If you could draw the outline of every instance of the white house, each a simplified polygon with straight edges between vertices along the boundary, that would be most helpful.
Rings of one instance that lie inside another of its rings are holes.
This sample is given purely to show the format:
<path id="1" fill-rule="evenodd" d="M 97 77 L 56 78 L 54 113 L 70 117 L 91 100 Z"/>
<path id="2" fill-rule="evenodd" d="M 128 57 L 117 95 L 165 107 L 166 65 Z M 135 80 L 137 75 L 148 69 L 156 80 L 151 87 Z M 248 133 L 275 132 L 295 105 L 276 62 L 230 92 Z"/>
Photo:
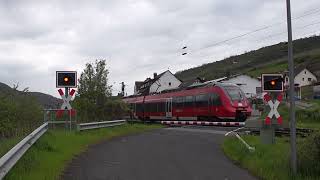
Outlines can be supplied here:
<path id="1" fill-rule="evenodd" d="M 158 75 L 155 72 L 153 79 L 149 78 L 142 82 L 140 81 L 136 81 L 135 84 L 134 94 L 136 95 L 139 94 L 145 94 L 143 95 L 149 94 L 158 93 L 162 91 L 167 90 L 178 88 L 182 82 L 177 78 L 168 70 Z"/>
<path id="2" fill-rule="evenodd" d="M 306 68 L 298 68 L 294 70 L 295 74 L 294 80 L 294 84 L 299 87 L 307 86 L 313 84 L 311 83 L 317 82 L 317 77 L 311 72 Z M 288 87 L 289 85 L 289 79 L 288 72 L 285 72 L 284 75 L 284 86 Z"/>
<path id="3" fill-rule="evenodd" d="M 250 77 L 251 76 L 243 75 L 239 75 L 228 78 L 227 80 L 223 80 L 220 82 L 226 83 L 230 83 L 235 84 L 241 87 L 239 88 L 245 93 L 246 97 L 256 97 L 257 95 L 257 88 L 261 88 L 261 83 L 258 79 Z"/>

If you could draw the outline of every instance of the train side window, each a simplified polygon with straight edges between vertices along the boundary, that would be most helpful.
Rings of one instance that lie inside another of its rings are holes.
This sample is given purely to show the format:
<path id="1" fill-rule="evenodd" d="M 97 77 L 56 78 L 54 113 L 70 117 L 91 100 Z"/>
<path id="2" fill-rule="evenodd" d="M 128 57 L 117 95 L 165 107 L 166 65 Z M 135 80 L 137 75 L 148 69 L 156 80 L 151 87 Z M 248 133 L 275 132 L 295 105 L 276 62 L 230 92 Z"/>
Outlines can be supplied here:
<path id="1" fill-rule="evenodd" d="M 176 108 L 183 108 L 184 106 L 184 97 L 175 97 L 174 100 L 174 104 Z"/>
<path id="2" fill-rule="evenodd" d="M 160 111 L 160 112 L 164 112 L 165 110 L 165 102 L 160 102 L 160 109 L 159 107 Z"/>
<path id="3" fill-rule="evenodd" d="M 144 104 L 145 106 L 145 112 L 150 112 L 150 103 L 146 103 Z"/>
<path id="4" fill-rule="evenodd" d="M 149 112 L 155 112 L 156 111 L 155 104 L 156 103 L 150 103 L 149 105 L 150 109 L 149 107 Z"/>
<path id="5" fill-rule="evenodd" d="M 136 105 L 136 111 L 139 112 L 143 112 L 143 105 L 139 103 L 137 104 Z"/>
<path id="6" fill-rule="evenodd" d="M 154 112 L 159 112 L 159 107 L 160 109 L 159 103 L 155 103 L 156 111 Z"/>
<path id="7" fill-rule="evenodd" d="M 157 103 L 153 103 L 153 110 L 152 108 L 153 111 L 151 112 L 157 112 L 158 111 L 157 108 Z"/>
<path id="8" fill-rule="evenodd" d="M 154 112 L 154 103 L 146 103 L 145 106 L 145 111 L 148 112 Z"/>
<path id="9" fill-rule="evenodd" d="M 187 107 L 192 107 L 194 103 L 194 97 L 192 96 L 186 96 L 185 99 L 184 106 Z"/>
<path id="10" fill-rule="evenodd" d="M 153 112 L 158 112 L 158 103 L 153 103 L 153 108 L 154 106 Z"/>
<path id="11" fill-rule="evenodd" d="M 196 105 L 199 106 L 208 106 L 208 102 L 209 96 L 207 94 L 203 94 L 201 95 L 197 95 L 196 98 Z"/>
<path id="12" fill-rule="evenodd" d="M 215 93 L 214 93 L 210 96 L 212 97 L 211 101 L 212 99 L 212 105 L 216 106 L 220 106 L 222 103 L 221 102 L 220 95 Z"/>
<path id="13" fill-rule="evenodd" d="M 184 107 L 185 99 L 185 97 L 181 97 L 181 103 L 180 104 L 182 109 Z"/>

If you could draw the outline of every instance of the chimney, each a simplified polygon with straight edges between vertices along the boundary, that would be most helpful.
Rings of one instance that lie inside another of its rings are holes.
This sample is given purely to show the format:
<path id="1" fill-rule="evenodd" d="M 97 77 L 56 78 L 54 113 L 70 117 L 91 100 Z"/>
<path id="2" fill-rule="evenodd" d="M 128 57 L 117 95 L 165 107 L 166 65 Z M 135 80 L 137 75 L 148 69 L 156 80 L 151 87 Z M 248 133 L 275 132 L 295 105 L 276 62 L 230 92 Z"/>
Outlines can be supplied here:
<path id="1" fill-rule="evenodd" d="M 152 74 L 154 75 L 154 80 L 157 76 L 157 73 Z"/>

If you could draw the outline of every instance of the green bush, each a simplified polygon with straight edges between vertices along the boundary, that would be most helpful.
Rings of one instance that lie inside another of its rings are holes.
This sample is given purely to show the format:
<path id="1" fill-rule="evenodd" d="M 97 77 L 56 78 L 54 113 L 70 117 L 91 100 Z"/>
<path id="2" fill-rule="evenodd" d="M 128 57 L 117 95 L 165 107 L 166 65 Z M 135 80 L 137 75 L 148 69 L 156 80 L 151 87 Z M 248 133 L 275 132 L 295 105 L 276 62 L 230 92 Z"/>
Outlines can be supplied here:
<path id="1" fill-rule="evenodd" d="M 296 115 L 298 119 L 299 120 L 300 120 L 304 122 L 309 121 L 313 122 L 320 121 L 320 110 L 318 109 L 305 110 L 301 109 L 297 109 L 296 111 Z"/>
<path id="2" fill-rule="evenodd" d="M 311 174 L 320 175 L 320 132 L 315 132 L 314 134 L 304 139 L 298 147 L 298 167 L 302 174 L 309 175 Z"/>
<path id="3" fill-rule="evenodd" d="M 34 98 L 27 95 L 23 93 L 15 92 L 14 91 L 10 94 L 0 94 L 0 139 L 2 138 L 21 137 L 26 135 L 36 128 L 42 123 L 43 123 L 42 110 L 40 105 Z"/>

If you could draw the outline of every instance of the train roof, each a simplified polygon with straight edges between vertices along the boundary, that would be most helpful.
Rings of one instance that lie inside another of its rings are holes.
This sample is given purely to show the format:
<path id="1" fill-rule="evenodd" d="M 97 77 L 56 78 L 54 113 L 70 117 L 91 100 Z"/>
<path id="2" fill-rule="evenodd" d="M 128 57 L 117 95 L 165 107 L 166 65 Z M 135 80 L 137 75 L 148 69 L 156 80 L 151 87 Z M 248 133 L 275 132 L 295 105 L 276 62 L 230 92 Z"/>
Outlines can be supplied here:
<path id="1" fill-rule="evenodd" d="M 213 81 L 206 81 L 208 82 L 199 83 L 186 87 L 182 88 L 178 88 L 167 90 L 161 91 L 160 93 L 148 94 L 150 95 L 161 94 L 175 92 L 179 91 L 186 90 L 194 89 L 204 87 L 216 86 L 220 87 L 233 86 L 239 87 L 238 85 L 230 83 L 224 83 Z M 134 98 L 143 97 L 143 95 L 132 95 L 130 96 L 124 97 L 124 99 L 130 98 Z"/>

